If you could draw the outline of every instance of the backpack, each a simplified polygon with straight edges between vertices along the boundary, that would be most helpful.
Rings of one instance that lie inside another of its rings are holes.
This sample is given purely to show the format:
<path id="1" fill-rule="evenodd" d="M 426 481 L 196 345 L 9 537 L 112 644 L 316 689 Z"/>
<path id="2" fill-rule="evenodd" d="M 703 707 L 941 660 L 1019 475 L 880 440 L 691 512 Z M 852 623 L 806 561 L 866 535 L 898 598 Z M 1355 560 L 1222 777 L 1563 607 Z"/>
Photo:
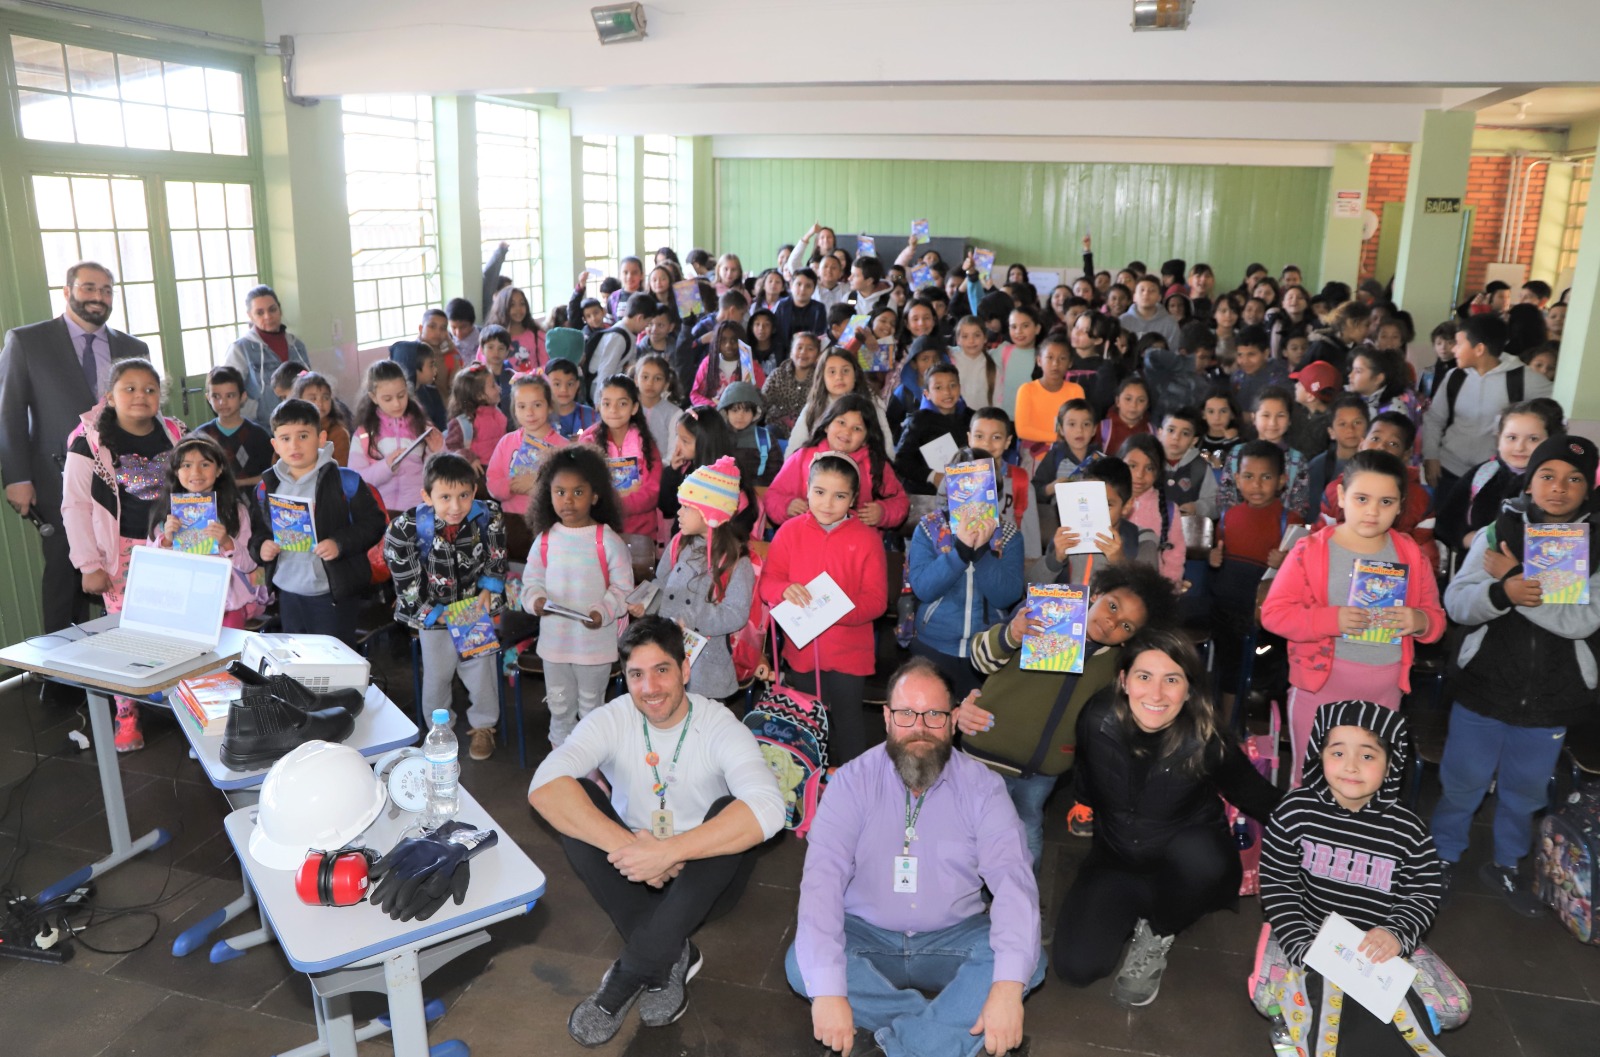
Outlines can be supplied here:
<path id="1" fill-rule="evenodd" d="M 829 723 L 826 707 L 818 697 L 775 682 L 761 694 L 743 722 L 755 737 L 764 759 L 777 780 L 786 804 L 785 827 L 804 839 L 814 818 L 820 796 L 827 779 Z M 777 655 L 776 627 L 772 627 L 772 642 L 774 663 Z M 817 666 L 820 671 L 820 656 L 817 652 Z"/>
<path id="2" fill-rule="evenodd" d="M 604 524 L 597 524 L 595 536 L 595 551 L 605 587 L 608 591 L 611 584 L 604 544 Z M 548 569 L 549 532 L 540 534 L 539 541 L 539 548 L 541 563 Z M 475 501 L 474 508 L 480 505 Z"/>
<path id="3" fill-rule="evenodd" d="M 1224 800 L 1225 818 L 1239 850 L 1242 874 L 1239 896 L 1259 895 L 1259 874 L 1262 839 L 1264 828 L 1261 823 L 1243 814 L 1236 806 Z M 1271 710 L 1270 732 L 1265 735 L 1245 737 L 1243 744 L 1244 752 L 1251 763 L 1264 778 L 1276 783 L 1278 758 L 1276 748 L 1279 742 L 1279 719 L 1277 710 Z"/>
<path id="4" fill-rule="evenodd" d="M 436 513 L 430 505 L 422 504 L 415 510 L 414 521 L 417 537 L 417 548 L 418 558 L 425 571 L 427 562 L 436 534 Z M 474 500 L 463 523 L 473 525 L 480 535 L 486 533 L 490 521 L 488 507 L 480 500 Z M 442 605 L 435 605 L 428 615 L 425 622 L 428 626 L 433 626 L 444 614 L 446 607 Z"/>
<path id="5" fill-rule="evenodd" d="M 356 471 L 336 466 L 341 488 L 347 504 L 347 518 L 349 514 L 349 507 L 358 491 L 365 486 L 378 508 L 388 514 L 378 490 L 365 482 Z M 368 552 L 371 583 L 375 585 L 388 582 L 392 577 L 383 553 L 384 540 L 380 538 Z M 266 510 L 268 492 L 264 473 L 256 486 L 255 497 L 260 509 Z M 266 473 L 274 472 L 269 468 Z"/>
<path id="6" fill-rule="evenodd" d="M 474 438 L 475 430 L 472 417 L 468 415 L 459 415 L 453 420 L 460 425 L 463 447 L 470 448 Z"/>
<path id="7" fill-rule="evenodd" d="M 1537 894 L 1542 901 L 1551 907 L 1562 924 L 1583 944 L 1600 944 L 1600 923 L 1596 919 L 1594 900 L 1600 893 L 1600 789 L 1579 787 L 1566 801 L 1548 814 L 1540 823 L 1536 875 Z"/>
<path id="8" fill-rule="evenodd" d="M 1450 372 L 1444 384 L 1448 413 L 1444 431 L 1448 431 L 1454 420 L 1458 395 L 1466 380 L 1465 368 L 1456 367 Z M 1525 367 L 1517 367 L 1506 373 L 1507 404 L 1519 403 L 1524 399 L 1525 383 Z"/>

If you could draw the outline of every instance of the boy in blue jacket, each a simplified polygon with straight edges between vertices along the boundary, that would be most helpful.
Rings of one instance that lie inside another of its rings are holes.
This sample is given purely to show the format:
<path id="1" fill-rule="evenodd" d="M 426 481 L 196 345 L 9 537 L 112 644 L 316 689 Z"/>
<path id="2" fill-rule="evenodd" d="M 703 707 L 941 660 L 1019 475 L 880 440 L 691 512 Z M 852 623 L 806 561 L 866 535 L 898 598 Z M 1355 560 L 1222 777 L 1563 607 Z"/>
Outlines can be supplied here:
<path id="1" fill-rule="evenodd" d="M 976 527 L 957 535 L 951 526 L 946 508 L 925 515 L 913 532 L 906 562 L 909 582 L 918 604 L 912 652 L 931 660 L 953 681 L 957 701 L 983 683 L 970 661 L 969 643 L 973 635 L 1001 621 L 1025 593 L 1023 539 L 1013 520 L 1001 517 L 994 528 Z M 988 456 L 970 448 L 959 451 L 954 461 L 974 461 Z"/>

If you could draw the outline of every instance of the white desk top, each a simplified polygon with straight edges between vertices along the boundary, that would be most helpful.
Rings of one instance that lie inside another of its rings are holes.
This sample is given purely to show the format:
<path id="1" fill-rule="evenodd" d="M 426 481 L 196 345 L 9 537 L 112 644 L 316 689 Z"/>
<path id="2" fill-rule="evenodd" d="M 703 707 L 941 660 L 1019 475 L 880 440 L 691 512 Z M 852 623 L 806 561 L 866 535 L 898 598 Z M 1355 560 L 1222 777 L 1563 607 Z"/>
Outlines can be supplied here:
<path id="1" fill-rule="evenodd" d="M 54 650 L 84 636 L 75 628 L 27 639 L 0 650 L 0 663 L 38 674 L 48 679 L 138 699 L 169 688 L 186 678 L 223 667 L 240 655 L 247 631 L 223 627 L 217 649 L 144 679 L 120 679 L 107 673 L 51 663 L 50 655 Z M 120 621 L 119 614 L 110 614 L 79 626 L 84 632 L 97 633 L 117 627 Z"/>
<path id="2" fill-rule="evenodd" d="M 354 732 L 342 743 L 358 750 L 364 757 L 375 757 L 391 750 L 412 744 L 417 740 L 419 729 L 376 685 L 367 687 L 364 710 L 356 719 Z M 228 791 L 259 787 L 271 765 L 244 771 L 231 770 L 220 758 L 221 736 L 203 736 L 187 722 L 179 722 L 179 726 L 190 743 L 209 781 L 218 789 Z M 172 707 L 183 708 L 180 701 Z"/>
<path id="3" fill-rule="evenodd" d="M 223 823 L 259 904 L 292 967 L 304 973 L 317 973 L 365 962 L 397 949 L 422 948 L 530 909 L 545 891 L 545 876 L 503 829 L 499 843 L 471 861 L 471 882 L 461 907 L 449 901 L 428 921 L 395 921 L 367 901 L 350 907 L 312 907 L 301 902 L 294 890 L 294 872 L 266 868 L 250 857 L 249 838 L 255 827 L 255 805 L 230 812 Z M 416 817 L 405 812 L 391 820 L 386 809 L 365 836 L 374 850 L 387 851 Z M 482 827 L 499 828 L 463 785 L 460 790 L 460 820 Z"/>

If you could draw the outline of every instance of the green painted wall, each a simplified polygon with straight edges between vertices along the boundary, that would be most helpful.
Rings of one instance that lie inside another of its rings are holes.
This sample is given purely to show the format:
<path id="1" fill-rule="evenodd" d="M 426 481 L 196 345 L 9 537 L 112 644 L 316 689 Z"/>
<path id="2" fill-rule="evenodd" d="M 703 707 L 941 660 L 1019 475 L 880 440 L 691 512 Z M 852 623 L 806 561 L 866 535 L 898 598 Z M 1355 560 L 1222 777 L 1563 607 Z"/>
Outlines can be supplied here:
<path id="1" fill-rule="evenodd" d="M 1239 281 L 1247 264 L 1259 259 L 1274 271 L 1287 263 L 1301 264 L 1315 283 L 1327 215 L 1328 169 L 1315 168 L 1053 163 L 720 159 L 716 164 L 719 249 L 738 253 L 746 262 L 766 262 L 781 244 L 795 240 L 816 220 L 844 233 L 908 231 L 911 219 L 927 217 L 934 233 L 966 236 L 997 253 L 997 265 L 1014 261 L 1041 266 L 1075 266 L 1080 262 L 1082 234 L 1092 234 L 1097 266 L 1114 268 L 1134 258 L 1153 266 L 1170 257 L 1211 263 L 1223 285 Z"/>

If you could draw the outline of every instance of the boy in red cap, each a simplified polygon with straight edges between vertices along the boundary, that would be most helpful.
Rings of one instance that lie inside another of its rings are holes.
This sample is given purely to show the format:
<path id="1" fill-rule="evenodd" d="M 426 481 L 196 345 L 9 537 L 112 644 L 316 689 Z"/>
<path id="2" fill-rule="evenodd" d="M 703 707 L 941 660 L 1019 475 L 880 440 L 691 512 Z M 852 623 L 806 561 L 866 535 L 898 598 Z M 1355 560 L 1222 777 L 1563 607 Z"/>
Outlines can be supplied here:
<path id="1" fill-rule="evenodd" d="M 1328 429 L 1331 423 L 1333 402 L 1341 395 L 1341 379 L 1337 368 L 1324 361 L 1315 361 L 1289 375 L 1294 383 L 1295 400 L 1305 411 L 1304 415 L 1296 414 L 1291 424 L 1288 438 L 1290 445 L 1303 453 L 1308 460 L 1320 455 L 1328 446 Z"/>

